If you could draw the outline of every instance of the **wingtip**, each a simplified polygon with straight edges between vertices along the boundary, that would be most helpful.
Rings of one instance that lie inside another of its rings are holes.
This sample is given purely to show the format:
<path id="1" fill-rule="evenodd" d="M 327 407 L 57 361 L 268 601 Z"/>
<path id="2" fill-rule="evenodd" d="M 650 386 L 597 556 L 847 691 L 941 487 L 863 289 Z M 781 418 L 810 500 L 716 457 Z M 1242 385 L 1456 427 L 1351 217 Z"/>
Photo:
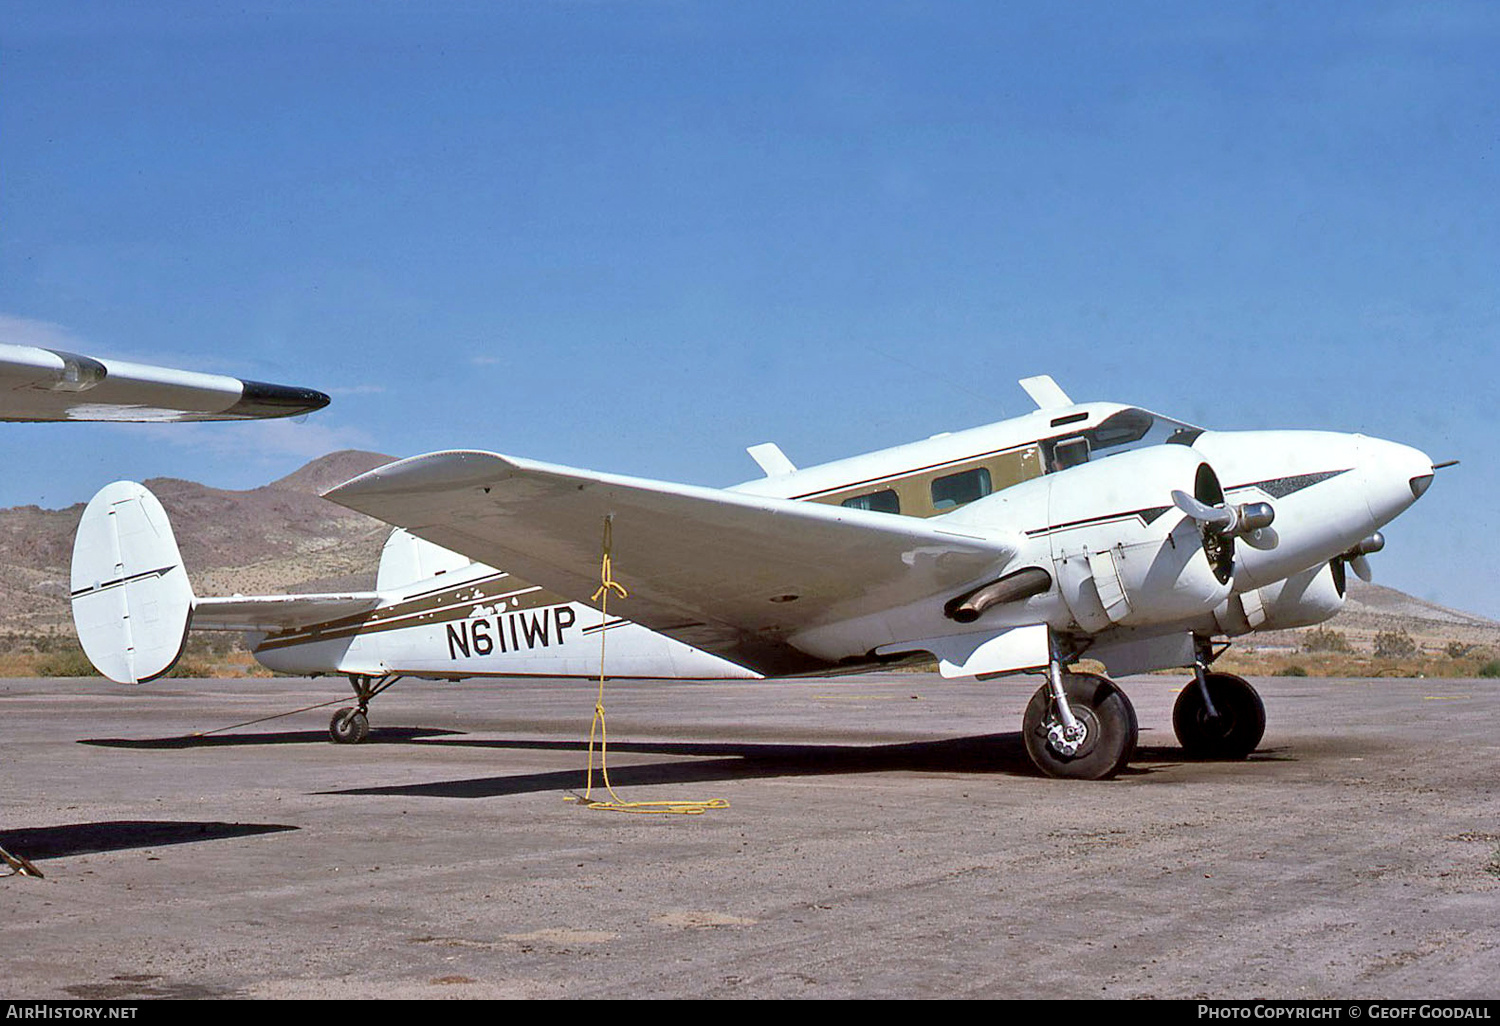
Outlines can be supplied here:
<path id="1" fill-rule="evenodd" d="M 248 419 L 261 419 L 297 416 L 317 411 L 329 405 L 331 399 L 327 394 L 313 389 L 246 380 L 242 382 L 242 397 L 225 412 L 224 416 Z"/>

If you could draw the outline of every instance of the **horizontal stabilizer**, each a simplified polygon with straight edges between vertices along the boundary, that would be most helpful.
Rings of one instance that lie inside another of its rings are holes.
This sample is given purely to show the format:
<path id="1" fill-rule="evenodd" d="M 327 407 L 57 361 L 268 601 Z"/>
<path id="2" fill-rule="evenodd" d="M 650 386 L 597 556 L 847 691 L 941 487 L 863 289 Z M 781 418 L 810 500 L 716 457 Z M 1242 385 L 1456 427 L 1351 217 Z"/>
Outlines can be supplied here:
<path id="1" fill-rule="evenodd" d="M 225 597 L 195 599 L 190 626 L 194 629 L 205 630 L 260 632 L 270 633 L 318 624 L 325 624 L 345 618 L 357 617 L 374 609 L 380 604 L 381 596 L 375 592 Z"/>
<path id="2" fill-rule="evenodd" d="M 163 675 L 176 663 L 185 642 L 194 596 L 171 528 L 160 502 L 143 485 L 121 481 L 106 486 L 88 503 L 75 538 L 71 575 L 72 610 L 79 640 L 90 661 L 104 676 L 121 683 L 139 683 Z"/>

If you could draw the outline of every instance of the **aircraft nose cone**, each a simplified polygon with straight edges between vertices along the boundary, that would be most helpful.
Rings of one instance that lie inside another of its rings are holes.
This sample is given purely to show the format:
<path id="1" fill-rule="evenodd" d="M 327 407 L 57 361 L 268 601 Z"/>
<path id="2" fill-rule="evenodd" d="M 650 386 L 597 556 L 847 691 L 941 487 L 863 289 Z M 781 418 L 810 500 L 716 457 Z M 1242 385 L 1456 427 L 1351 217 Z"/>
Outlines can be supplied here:
<path id="1" fill-rule="evenodd" d="M 1359 442 L 1361 461 L 1369 487 L 1368 495 L 1371 514 L 1379 524 L 1384 524 L 1407 508 L 1423 495 L 1432 482 L 1434 471 L 1432 460 L 1426 454 L 1411 446 L 1377 439 L 1361 438 Z"/>

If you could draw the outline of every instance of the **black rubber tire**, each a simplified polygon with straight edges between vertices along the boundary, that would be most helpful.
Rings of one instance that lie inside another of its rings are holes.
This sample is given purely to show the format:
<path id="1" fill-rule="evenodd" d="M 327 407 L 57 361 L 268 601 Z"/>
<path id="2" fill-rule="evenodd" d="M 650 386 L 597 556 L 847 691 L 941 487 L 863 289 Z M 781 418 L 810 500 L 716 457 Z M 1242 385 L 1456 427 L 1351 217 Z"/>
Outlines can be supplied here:
<path id="1" fill-rule="evenodd" d="M 1253 687 L 1241 677 L 1225 673 L 1209 673 L 1206 678 L 1210 697 L 1217 717 L 1208 717 L 1201 691 L 1196 681 L 1190 681 L 1180 693 L 1173 710 L 1173 729 L 1185 752 L 1195 759 L 1242 760 L 1255 750 L 1264 734 L 1266 720 L 1263 702 Z"/>
<path id="2" fill-rule="evenodd" d="M 367 716 L 357 708 L 346 707 L 337 711 L 330 720 L 329 735 L 333 742 L 343 744 L 357 744 L 367 740 L 369 733 L 369 725 Z"/>
<path id="3" fill-rule="evenodd" d="M 1063 676 L 1063 688 L 1074 716 L 1088 730 L 1084 742 L 1073 756 L 1064 756 L 1051 747 L 1047 739 L 1048 729 L 1058 718 L 1049 685 L 1043 685 L 1031 699 L 1023 719 L 1023 736 L 1028 753 L 1035 766 L 1047 776 L 1070 779 L 1099 780 L 1112 778 L 1127 765 L 1135 750 L 1138 736 L 1138 724 L 1133 706 L 1123 691 L 1107 678 L 1092 673 L 1066 672 Z"/>

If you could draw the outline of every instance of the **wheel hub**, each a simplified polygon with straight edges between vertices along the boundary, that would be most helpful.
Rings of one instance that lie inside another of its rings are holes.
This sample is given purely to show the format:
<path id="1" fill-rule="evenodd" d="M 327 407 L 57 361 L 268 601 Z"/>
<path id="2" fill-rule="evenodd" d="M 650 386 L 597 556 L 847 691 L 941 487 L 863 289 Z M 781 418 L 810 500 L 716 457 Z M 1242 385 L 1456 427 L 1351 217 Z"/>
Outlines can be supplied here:
<path id="1" fill-rule="evenodd" d="M 1070 730 L 1060 719 L 1054 719 L 1049 723 L 1047 731 L 1047 742 L 1049 747 L 1059 755 L 1066 758 L 1074 758 L 1085 754 L 1092 749 L 1098 730 L 1092 711 L 1074 707 L 1075 726 Z"/>

